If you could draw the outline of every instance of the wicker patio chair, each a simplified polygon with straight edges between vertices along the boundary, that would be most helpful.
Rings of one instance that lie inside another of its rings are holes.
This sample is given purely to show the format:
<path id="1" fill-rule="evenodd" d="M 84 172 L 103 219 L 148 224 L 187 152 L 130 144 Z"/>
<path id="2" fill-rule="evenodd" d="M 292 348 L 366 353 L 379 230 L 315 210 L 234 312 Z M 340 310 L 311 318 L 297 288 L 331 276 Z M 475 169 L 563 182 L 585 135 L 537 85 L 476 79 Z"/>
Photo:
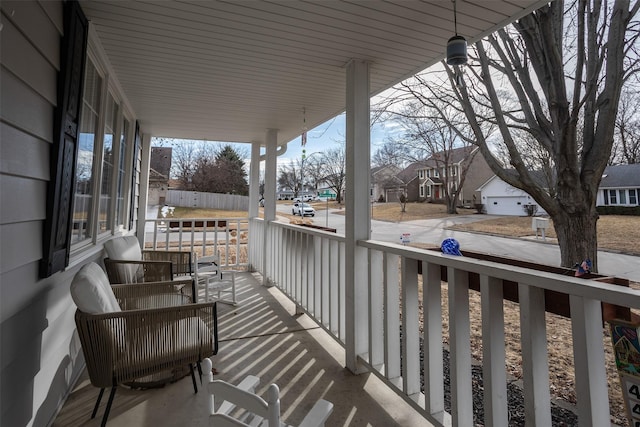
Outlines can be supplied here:
<path id="1" fill-rule="evenodd" d="M 279 390 L 277 384 L 271 384 L 267 390 L 267 401 L 254 393 L 260 381 L 259 377 L 248 375 L 238 386 L 219 380 L 214 381 L 211 372 L 211 361 L 206 359 L 203 363 L 204 370 L 208 373 L 208 389 L 211 396 L 209 400 L 209 415 L 211 423 L 217 427 L 247 427 L 251 426 L 264 427 L 286 427 L 287 425 L 281 422 Z M 299 425 L 299 427 L 322 427 L 333 410 L 333 404 L 322 399 L 317 401 Z"/>
<path id="2" fill-rule="evenodd" d="M 93 385 L 101 389 L 90 418 L 95 418 L 105 388 L 111 387 L 110 395 L 102 420 L 102 426 L 106 425 L 117 387 L 122 384 L 135 383 L 138 379 L 189 368 L 196 394 L 197 388 L 193 364 L 198 363 L 217 353 L 218 346 L 216 303 L 186 304 L 127 310 L 122 310 L 119 301 L 125 306 L 133 304 L 140 306 L 143 302 L 149 307 L 155 304 L 163 304 L 161 293 L 163 285 L 169 298 L 166 302 L 175 302 L 174 281 L 167 284 L 152 283 L 111 286 L 103 270 L 94 262 L 82 267 L 73 280 L 71 286 L 71 295 L 78 308 L 75 315 L 75 321 L 90 380 Z M 155 288 L 155 292 L 147 293 L 151 288 Z M 133 291 L 138 287 L 144 288 L 139 291 Z"/>
<path id="3" fill-rule="evenodd" d="M 105 260 L 105 268 L 111 283 L 135 283 L 186 278 L 192 279 L 192 287 L 195 294 L 195 270 L 194 266 L 195 258 L 194 253 L 186 251 L 141 250 L 136 236 L 119 236 L 105 242 L 104 248 L 107 256 Z"/>

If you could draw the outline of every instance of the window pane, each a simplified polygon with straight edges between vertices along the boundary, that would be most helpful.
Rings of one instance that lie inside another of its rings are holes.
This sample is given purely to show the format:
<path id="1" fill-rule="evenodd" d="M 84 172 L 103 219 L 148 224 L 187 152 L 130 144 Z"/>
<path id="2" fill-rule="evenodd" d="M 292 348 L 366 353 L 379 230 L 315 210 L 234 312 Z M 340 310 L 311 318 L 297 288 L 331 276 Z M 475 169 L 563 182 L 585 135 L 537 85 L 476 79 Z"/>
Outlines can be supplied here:
<path id="1" fill-rule="evenodd" d="M 86 68 L 83 99 L 77 162 L 76 167 L 76 188 L 74 202 L 72 244 L 89 238 L 93 236 L 92 213 L 93 191 L 93 174 L 95 154 L 95 142 L 100 101 L 100 89 L 102 81 L 93 64 L 88 59 Z"/>
<path id="2" fill-rule="evenodd" d="M 630 189 L 629 192 L 629 203 L 632 205 L 637 205 L 637 190 L 635 189 Z"/>
<path id="3" fill-rule="evenodd" d="M 617 204 L 617 193 L 615 190 L 611 190 L 609 191 L 610 199 L 610 203 L 613 205 Z"/>
<path id="4" fill-rule="evenodd" d="M 113 163 L 114 155 L 114 135 L 117 123 L 118 111 L 118 105 L 109 93 L 107 103 L 103 143 L 103 152 L 102 175 L 100 191 L 99 217 L 98 221 L 99 225 L 99 232 L 101 233 L 111 229 L 113 223 L 112 219 L 111 200 L 111 194 L 113 183 L 113 171 L 114 167 Z"/>
<path id="5" fill-rule="evenodd" d="M 120 140 L 120 153 L 118 170 L 116 210 L 116 226 L 124 226 L 125 218 L 124 187 L 124 181 L 126 173 L 126 162 L 129 152 L 129 145 L 127 140 L 129 133 L 130 125 L 129 121 L 125 119 L 123 122 L 122 132 Z"/>
<path id="6" fill-rule="evenodd" d="M 626 190 L 619 190 L 619 203 L 622 205 L 626 205 Z"/>

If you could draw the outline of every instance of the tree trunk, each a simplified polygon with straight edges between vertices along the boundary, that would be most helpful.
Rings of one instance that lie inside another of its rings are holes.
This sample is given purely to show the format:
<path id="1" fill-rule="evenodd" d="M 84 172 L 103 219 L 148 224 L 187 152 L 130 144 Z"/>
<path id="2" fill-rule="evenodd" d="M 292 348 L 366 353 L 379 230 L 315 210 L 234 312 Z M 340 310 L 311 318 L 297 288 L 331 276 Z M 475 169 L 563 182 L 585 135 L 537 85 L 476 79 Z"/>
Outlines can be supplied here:
<path id="1" fill-rule="evenodd" d="M 457 197 L 453 197 L 449 196 L 451 197 L 447 197 L 446 202 L 447 200 L 447 214 L 457 214 Z"/>
<path id="2" fill-rule="evenodd" d="M 594 206 L 590 212 L 582 212 L 571 214 L 565 211 L 560 212 L 553 216 L 553 223 L 558 239 L 561 255 L 561 266 L 571 268 L 587 259 L 591 260 L 592 264 L 592 271 L 597 273 L 597 223 L 598 215 Z"/>

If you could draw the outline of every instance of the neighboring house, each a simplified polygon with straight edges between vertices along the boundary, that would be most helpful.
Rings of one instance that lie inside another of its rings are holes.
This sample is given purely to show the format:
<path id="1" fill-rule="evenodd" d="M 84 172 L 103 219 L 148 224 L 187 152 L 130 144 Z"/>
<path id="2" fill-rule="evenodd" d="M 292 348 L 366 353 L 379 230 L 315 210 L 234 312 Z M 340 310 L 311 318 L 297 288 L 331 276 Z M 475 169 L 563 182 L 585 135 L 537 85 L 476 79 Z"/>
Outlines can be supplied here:
<path id="1" fill-rule="evenodd" d="M 388 180 L 384 188 L 384 197 L 387 202 L 392 202 L 399 201 L 399 197 L 402 193 L 406 194 L 408 202 L 414 202 L 423 200 L 425 199 L 420 197 L 420 183 L 418 177 L 418 169 L 425 164 L 422 162 L 414 162 L 400 172 L 394 177 Z"/>
<path id="2" fill-rule="evenodd" d="M 167 192 L 169 185 L 169 181 L 168 176 L 162 174 L 154 169 L 150 168 L 149 175 L 149 181 L 148 198 L 147 203 L 151 206 L 160 205 L 164 205 L 166 200 Z"/>
<path id="3" fill-rule="evenodd" d="M 294 198 L 295 192 L 291 190 L 287 189 L 281 189 L 283 188 L 279 189 L 278 190 L 276 194 L 278 200 L 291 200 Z"/>
<path id="4" fill-rule="evenodd" d="M 371 190 L 370 195 L 373 200 L 378 201 L 381 197 L 387 201 L 397 201 L 395 200 L 385 198 L 385 187 L 391 183 L 392 186 L 396 179 L 396 175 L 402 170 L 398 167 L 393 165 L 388 165 L 384 166 L 378 166 L 371 168 Z"/>
<path id="5" fill-rule="evenodd" d="M 465 206 L 473 206 L 479 196 L 476 192 L 478 187 L 494 174 L 476 147 L 470 146 L 453 149 L 448 152 L 448 160 L 445 161 L 445 152 L 437 152 L 424 162 L 422 166 L 417 169 L 419 182 L 419 198 L 427 200 L 439 200 L 444 198 L 444 177 L 449 176 L 448 184 L 452 190 L 460 185 L 462 171 L 468 166 L 465 179 L 460 192 L 458 204 Z M 449 170 L 445 172 L 445 163 Z"/>
<path id="6" fill-rule="evenodd" d="M 172 147 L 151 147 L 149 181 L 148 199 L 147 201 L 148 205 L 164 205 L 169 187 L 169 180 L 172 158 Z"/>
<path id="7" fill-rule="evenodd" d="M 640 205 L 640 164 L 633 164 L 629 165 L 624 165 L 608 166 L 605 170 L 599 187 L 596 204 L 598 206 L 608 205 L 629 206 L 636 206 Z"/>

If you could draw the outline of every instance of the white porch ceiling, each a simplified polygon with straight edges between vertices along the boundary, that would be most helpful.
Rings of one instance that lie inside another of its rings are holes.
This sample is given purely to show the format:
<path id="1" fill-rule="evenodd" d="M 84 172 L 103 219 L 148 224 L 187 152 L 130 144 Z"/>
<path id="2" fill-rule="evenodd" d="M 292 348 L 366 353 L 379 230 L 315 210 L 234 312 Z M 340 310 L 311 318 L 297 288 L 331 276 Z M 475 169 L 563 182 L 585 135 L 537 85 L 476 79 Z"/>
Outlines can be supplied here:
<path id="1" fill-rule="evenodd" d="M 371 95 L 376 94 L 442 59 L 447 41 L 453 34 L 453 4 L 451 0 L 367 0 L 345 1 L 330 0 L 220 1 L 127 1 L 81 0 L 82 7 L 95 30 L 144 132 L 157 136 L 237 142 L 263 142 L 267 128 L 279 129 L 278 142 L 283 145 L 301 134 L 304 107 L 309 130 L 345 110 L 345 65 L 353 58 L 371 62 Z M 547 3 L 539 0 L 458 0 L 458 32 L 472 42 Z"/>

